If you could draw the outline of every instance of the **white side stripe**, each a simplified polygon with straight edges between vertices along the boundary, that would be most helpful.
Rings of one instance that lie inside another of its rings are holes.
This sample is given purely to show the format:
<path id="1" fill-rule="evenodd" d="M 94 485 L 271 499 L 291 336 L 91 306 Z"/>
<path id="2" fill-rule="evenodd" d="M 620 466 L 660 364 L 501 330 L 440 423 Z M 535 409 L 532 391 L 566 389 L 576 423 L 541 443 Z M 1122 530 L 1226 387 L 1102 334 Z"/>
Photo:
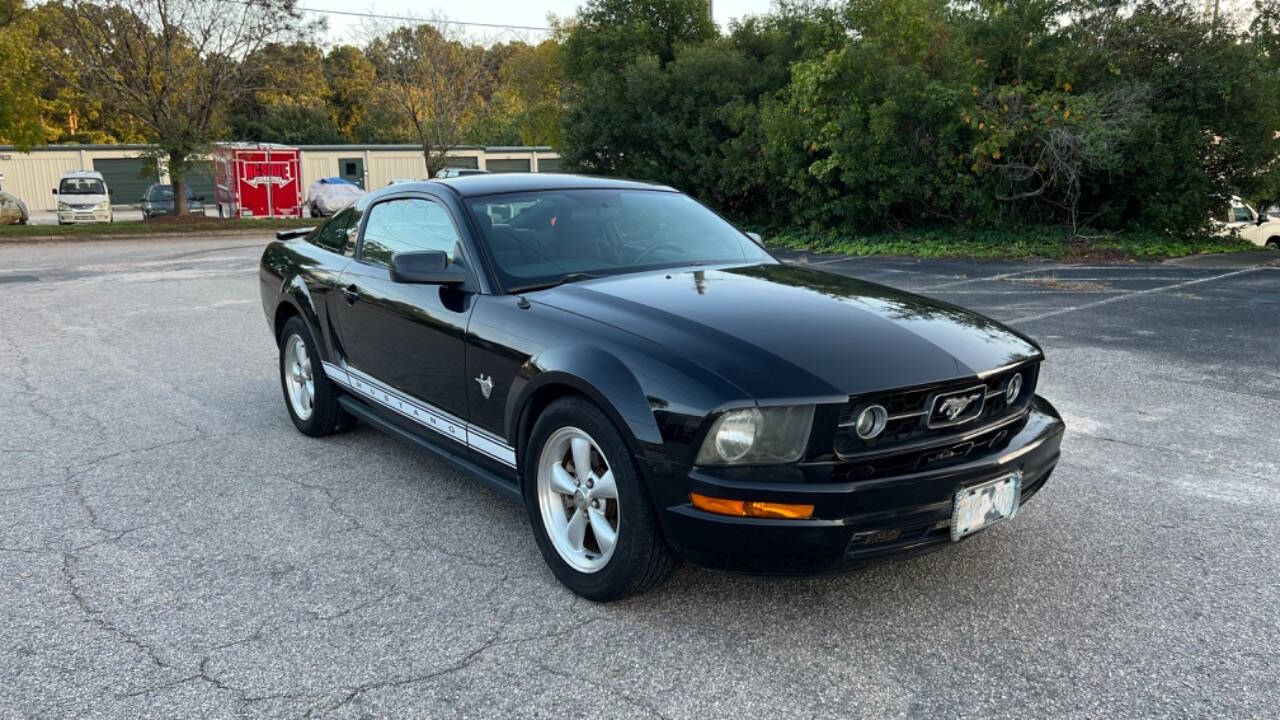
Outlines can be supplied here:
<path id="1" fill-rule="evenodd" d="M 405 394 L 351 366 L 342 367 L 328 362 L 322 362 L 325 372 L 331 380 L 347 389 L 415 422 L 508 466 L 515 467 L 515 450 L 499 437 L 428 403 Z"/>

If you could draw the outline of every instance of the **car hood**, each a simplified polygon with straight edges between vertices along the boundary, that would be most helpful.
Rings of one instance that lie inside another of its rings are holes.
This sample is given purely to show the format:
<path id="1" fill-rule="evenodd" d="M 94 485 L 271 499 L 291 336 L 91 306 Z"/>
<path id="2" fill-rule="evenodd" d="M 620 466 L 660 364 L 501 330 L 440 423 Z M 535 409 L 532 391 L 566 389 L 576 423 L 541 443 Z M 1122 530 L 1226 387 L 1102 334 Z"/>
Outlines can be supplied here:
<path id="1" fill-rule="evenodd" d="M 109 196 L 101 194 L 60 194 L 57 201 L 72 205 L 95 205 L 103 203 L 109 203 Z"/>
<path id="2" fill-rule="evenodd" d="M 877 284 L 797 266 L 770 264 L 745 267 L 644 272 L 567 284 L 529 296 L 538 302 L 605 323 L 647 339 L 714 372 L 755 398 L 829 398 L 968 377 L 1042 354 L 1030 339 L 984 316 L 944 303 Z"/>

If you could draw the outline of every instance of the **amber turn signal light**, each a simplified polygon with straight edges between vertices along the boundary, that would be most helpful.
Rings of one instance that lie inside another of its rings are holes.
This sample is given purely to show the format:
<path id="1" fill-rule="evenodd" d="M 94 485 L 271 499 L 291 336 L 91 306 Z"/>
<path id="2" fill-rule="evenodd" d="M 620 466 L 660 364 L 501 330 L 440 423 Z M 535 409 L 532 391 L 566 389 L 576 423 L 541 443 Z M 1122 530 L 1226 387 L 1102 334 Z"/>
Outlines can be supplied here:
<path id="1" fill-rule="evenodd" d="M 743 517 L 801 519 L 813 517 L 814 504 L 793 504 L 770 502 L 735 500 L 711 497 L 691 492 L 690 497 L 693 507 L 716 514 Z"/>

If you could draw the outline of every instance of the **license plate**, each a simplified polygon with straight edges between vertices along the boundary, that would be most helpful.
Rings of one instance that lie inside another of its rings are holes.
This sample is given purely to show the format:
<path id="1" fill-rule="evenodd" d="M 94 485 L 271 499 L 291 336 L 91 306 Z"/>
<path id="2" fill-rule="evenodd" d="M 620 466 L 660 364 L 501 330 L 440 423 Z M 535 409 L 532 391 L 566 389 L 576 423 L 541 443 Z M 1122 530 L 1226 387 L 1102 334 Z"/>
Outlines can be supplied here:
<path id="1" fill-rule="evenodd" d="M 1021 473 L 1015 472 L 996 479 L 962 489 L 955 495 L 951 526 L 951 537 L 954 541 L 1004 520 L 1014 517 L 1018 508 Z"/>

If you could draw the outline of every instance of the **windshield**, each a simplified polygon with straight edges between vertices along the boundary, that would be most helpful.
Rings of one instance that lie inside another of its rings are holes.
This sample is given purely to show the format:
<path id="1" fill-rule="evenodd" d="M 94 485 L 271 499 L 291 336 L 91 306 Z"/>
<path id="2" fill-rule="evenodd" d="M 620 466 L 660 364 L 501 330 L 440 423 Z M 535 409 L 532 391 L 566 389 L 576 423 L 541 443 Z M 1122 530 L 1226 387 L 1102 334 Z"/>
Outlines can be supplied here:
<path id="1" fill-rule="evenodd" d="M 502 283 L 508 289 L 554 283 L 574 274 L 608 275 L 662 267 L 718 263 L 753 264 L 772 261 L 772 257 L 733 226 L 686 195 L 664 191 L 602 190 L 561 190 L 489 196 L 466 202 L 479 224 Z"/>
<path id="2" fill-rule="evenodd" d="M 169 185 L 160 185 L 152 188 L 148 199 L 152 202 L 171 202 L 174 198 L 173 187 Z M 194 192 L 188 187 L 185 191 L 186 198 L 190 201 L 195 199 Z"/>
<path id="3" fill-rule="evenodd" d="M 106 195 L 106 190 L 103 181 L 95 178 L 66 178 L 61 180 L 59 194 L 82 195 Z"/>

